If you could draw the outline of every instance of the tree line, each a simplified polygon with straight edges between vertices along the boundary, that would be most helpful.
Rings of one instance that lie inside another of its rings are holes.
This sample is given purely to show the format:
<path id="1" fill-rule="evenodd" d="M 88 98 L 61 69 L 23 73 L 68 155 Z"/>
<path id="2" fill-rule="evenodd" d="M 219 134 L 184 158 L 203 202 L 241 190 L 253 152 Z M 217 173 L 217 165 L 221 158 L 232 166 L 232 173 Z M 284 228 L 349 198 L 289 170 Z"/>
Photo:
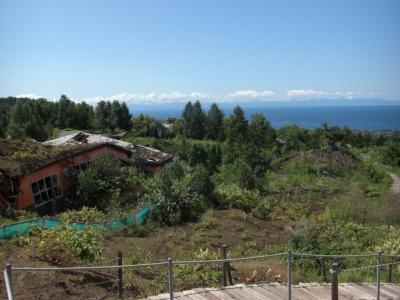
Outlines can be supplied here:
<path id="1" fill-rule="evenodd" d="M 55 128 L 65 129 L 69 128 L 83 130 L 89 130 L 107 133 L 123 130 L 130 130 L 131 126 L 131 115 L 126 103 L 103 101 L 98 102 L 95 107 L 84 102 L 77 103 L 71 100 L 67 96 L 62 95 L 59 100 L 54 102 L 44 99 L 14 98 L 16 97 L 0 98 L 0 138 L 24 139 L 31 138 L 39 141 L 43 141 L 52 136 Z"/>

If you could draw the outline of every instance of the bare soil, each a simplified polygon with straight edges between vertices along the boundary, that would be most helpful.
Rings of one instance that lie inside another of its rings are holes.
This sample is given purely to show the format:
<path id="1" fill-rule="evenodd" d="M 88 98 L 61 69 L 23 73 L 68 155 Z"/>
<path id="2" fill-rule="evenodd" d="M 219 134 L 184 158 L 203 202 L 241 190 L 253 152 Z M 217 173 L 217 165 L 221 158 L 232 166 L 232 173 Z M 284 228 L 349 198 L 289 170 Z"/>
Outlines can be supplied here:
<path id="1" fill-rule="evenodd" d="M 146 233 L 144 237 L 129 236 L 129 231 L 125 232 L 125 236 L 110 235 L 104 241 L 104 264 L 115 264 L 117 252 L 121 250 L 124 256 L 124 263 L 134 262 L 132 258 L 137 258 L 140 262 L 147 261 L 160 261 L 170 257 L 174 259 L 195 259 L 194 254 L 195 250 L 200 248 L 215 251 L 223 244 L 229 245 L 229 256 L 236 256 L 269 249 L 273 252 L 276 247 L 287 245 L 289 234 L 286 225 L 259 220 L 239 210 L 223 210 L 209 211 L 199 222 L 166 228 L 156 228 Z M 116 271 L 92 272 L 50 272 L 34 273 L 18 272 L 14 271 L 13 276 L 13 283 L 16 299 L 73 299 L 105 299 L 114 298 L 116 294 Z M 286 264 L 282 261 L 275 260 L 271 261 L 253 261 L 232 264 L 234 283 L 248 283 L 268 280 L 273 281 L 286 281 Z M 166 282 L 154 282 L 160 275 L 147 272 L 128 273 L 124 273 L 126 296 L 141 296 L 163 292 L 166 288 Z M 0 260 L 3 265 L 10 263 L 14 266 L 32 266 L 41 267 L 50 266 L 49 263 L 32 256 L 30 249 L 22 248 L 11 242 L 1 242 L 0 247 Z M 0 284 L 0 299 L 5 297 L 5 289 L 4 280 L 1 275 Z M 177 289 L 184 289 L 196 287 L 196 283 L 187 282 L 180 285 Z M 296 273 L 294 278 L 299 278 Z M 113 281 L 102 284 L 105 281 Z"/>

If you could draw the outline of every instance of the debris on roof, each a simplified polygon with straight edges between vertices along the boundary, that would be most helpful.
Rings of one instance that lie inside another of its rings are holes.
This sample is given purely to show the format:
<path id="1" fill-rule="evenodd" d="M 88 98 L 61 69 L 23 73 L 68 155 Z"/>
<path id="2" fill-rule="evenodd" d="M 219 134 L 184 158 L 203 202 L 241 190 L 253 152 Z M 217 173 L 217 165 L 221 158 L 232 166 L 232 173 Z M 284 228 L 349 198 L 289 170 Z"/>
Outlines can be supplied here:
<path id="1" fill-rule="evenodd" d="M 134 149 L 134 145 L 130 143 L 114 139 L 101 135 L 97 134 L 93 134 L 82 132 L 76 132 L 69 135 L 63 136 L 62 137 L 46 141 L 41 144 L 46 145 L 54 146 L 69 145 L 74 145 L 91 144 L 95 143 L 104 144 L 113 144 L 131 151 Z"/>
<path id="2" fill-rule="evenodd" d="M 173 156 L 172 154 L 162 152 L 162 151 L 152 148 L 141 145 L 136 145 L 136 149 L 138 149 L 148 164 L 161 164 L 166 162 L 170 160 Z"/>
<path id="3" fill-rule="evenodd" d="M 100 147 L 108 143 L 76 144 L 56 145 L 52 146 L 30 141 L 20 141 L 0 139 L 0 172 L 10 177 L 13 177 L 27 174 L 35 170 L 57 161 L 88 150 Z M 129 151 L 122 147 L 118 147 L 119 149 Z M 110 146 L 118 146 L 112 144 Z"/>
<path id="4" fill-rule="evenodd" d="M 54 146 L 67 145 L 80 145 L 85 144 L 100 143 L 113 144 L 117 146 L 121 147 L 134 153 L 134 152 L 138 151 L 144 158 L 146 163 L 151 164 L 161 164 L 170 160 L 173 156 L 172 154 L 166 153 L 156 149 L 140 145 L 137 145 L 108 137 L 103 135 L 98 134 L 94 134 L 82 132 L 75 132 L 75 133 L 68 135 L 55 139 L 49 140 L 43 143 L 43 145 L 50 145 Z"/>

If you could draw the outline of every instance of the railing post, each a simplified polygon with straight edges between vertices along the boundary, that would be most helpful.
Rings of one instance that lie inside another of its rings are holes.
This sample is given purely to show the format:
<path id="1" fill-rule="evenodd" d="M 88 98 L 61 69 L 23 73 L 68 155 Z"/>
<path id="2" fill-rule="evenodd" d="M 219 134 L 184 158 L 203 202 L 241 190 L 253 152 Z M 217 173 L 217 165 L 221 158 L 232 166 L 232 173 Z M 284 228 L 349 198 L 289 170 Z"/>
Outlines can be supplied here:
<path id="1" fill-rule="evenodd" d="M 334 262 L 336 263 L 332 263 L 332 267 L 331 271 L 332 275 L 331 290 L 331 299 L 334 300 L 338 300 L 338 263 Z"/>
<path id="2" fill-rule="evenodd" d="M 174 296 L 174 290 L 173 273 L 173 262 L 171 258 L 168 258 L 168 281 L 169 295 L 169 299 L 172 300 L 173 300 Z"/>
<path id="3" fill-rule="evenodd" d="M 288 292 L 288 300 L 291 300 L 292 298 L 291 292 L 292 292 L 291 286 L 292 280 L 292 254 L 291 250 L 289 250 L 287 256 L 288 254 L 287 276 Z"/>
<path id="4" fill-rule="evenodd" d="M 228 283 L 229 285 L 233 285 L 233 282 L 231 270 L 231 265 L 229 261 L 227 263 L 227 275 L 228 279 L 227 277 Z M 226 249 L 223 250 L 225 259 L 227 259 L 227 246 L 225 245 L 222 246 Z"/>
<path id="5" fill-rule="evenodd" d="M 123 299 L 123 270 L 122 268 L 118 268 L 118 299 Z M 122 266 L 122 252 L 120 251 L 118 251 L 117 256 L 117 264 L 120 266 Z"/>
<path id="6" fill-rule="evenodd" d="M 223 268 L 222 272 L 223 272 L 222 280 L 222 284 L 224 287 L 228 285 L 227 282 L 228 264 L 227 260 L 226 262 L 225 260 L 223 263 Z M 222 245 L 221 252 L 221 257 L 222 259 L 226 259 L 227 257 L 227 247 L 226 245 Z"/>
<path id="7" fill-rule="evenodd" d="M 382 253 L 380 251 L 377 256 L 376 276 L 377 294 L 376 300 L 380 300 L 380 273 L 382 257 Z"/>
<path id="8" fill-rule="evenodd" d="M 4 273 L 6 288 L 7 292 L 8 300 L 13 300 L 13 293 L 12 276 L 12 269 L 11 264 L 7 264 L 5 270 L 4 268 Z"/>
<path id="9" fill-rule="evenodd" d="M 391 283 L 392 283 L 393 268 L 393 264 L 391 264 L 393 263 L 389 264 L 388 279 L 388 282 Z"/>
<path id="10" fill-rule="evenodd" d="M 324 282 L 327 282 L 326 274 L 325 263 L 325 257 L 322 256 L 320 260 L 321 266 L 321 274 Z"/>

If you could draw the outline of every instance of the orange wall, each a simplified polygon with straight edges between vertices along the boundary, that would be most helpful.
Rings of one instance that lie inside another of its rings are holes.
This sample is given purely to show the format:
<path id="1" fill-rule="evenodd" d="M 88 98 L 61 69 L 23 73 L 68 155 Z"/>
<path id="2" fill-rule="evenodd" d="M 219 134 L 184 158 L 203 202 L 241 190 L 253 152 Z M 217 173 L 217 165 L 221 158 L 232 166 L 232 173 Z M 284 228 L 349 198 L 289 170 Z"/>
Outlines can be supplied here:
<path id="1" fill-rule="evenodd" d="M 33 204 L 33 194 L 31 188 L 31 183 L 38 180 L 51 175 L 56 174 L 58 175 L 58 179 L 62 190 L 72 187 L 74 183 L 73 179 L 65 177 L 63 174 L 63 169 L 74 165 L 78 165 L 87 162 L 100 155 L 108 151 L 110 151 L 115 156 L 122 159 L 128 159 L 128 153 L 109 147 L 105 146 L 83 152 L 72 157 L 58 162 L 53 163 L 30 174 L 25 176 L 22 176 L 20 180 L 19 192 L 17 200 L 17 208 L 22 209 L 27 207 Z"/>

